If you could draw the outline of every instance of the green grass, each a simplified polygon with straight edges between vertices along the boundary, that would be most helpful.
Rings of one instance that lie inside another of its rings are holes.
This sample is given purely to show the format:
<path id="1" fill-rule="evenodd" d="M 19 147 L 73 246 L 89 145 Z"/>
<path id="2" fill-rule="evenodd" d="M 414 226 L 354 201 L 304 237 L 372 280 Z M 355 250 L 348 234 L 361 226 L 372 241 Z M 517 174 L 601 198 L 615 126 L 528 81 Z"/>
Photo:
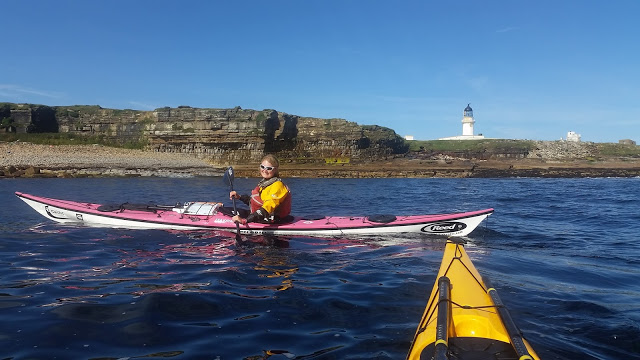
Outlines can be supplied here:
<path id="1" fill-rule="evenodd" d="M 264 123 L 262 122 L 266 121 L 267 117 L 264 112 L 261 112 L 256 115 L 255 121 L 259 124 Z"/>
<path id="2" fill-rule="evenodd" d="M 30 109 L 34 107 L 41 107 L 46 105 L 32 104 L 20 104 L 16 103 L 0 102 L 0 107 L 5 107 L 12 110 L 21 110 Z"/>
<path id="3" fill-rule="evenodd" d="M 408 151 L 418 151 L 422 150 L 431 151 L 441 151 L 445 152 L 450 151 L 506 151 L 510 152 L 514 150 L 519 151 L 528 151 L 533 149 L 534 145 L 533 141 L 523 140 L 485 139 L 480 140 L 440 140 L 418 141 L 408 141 L 410 147 Z"/>
<path id="4" fill-rule="evenodd" d="M 598 143 L 597 145 L 600 155 L 605 156 L 617 156 L 636 157 L 640 157 L 640 146 L 636 145 L 629 145 L 613 143 Z"/>

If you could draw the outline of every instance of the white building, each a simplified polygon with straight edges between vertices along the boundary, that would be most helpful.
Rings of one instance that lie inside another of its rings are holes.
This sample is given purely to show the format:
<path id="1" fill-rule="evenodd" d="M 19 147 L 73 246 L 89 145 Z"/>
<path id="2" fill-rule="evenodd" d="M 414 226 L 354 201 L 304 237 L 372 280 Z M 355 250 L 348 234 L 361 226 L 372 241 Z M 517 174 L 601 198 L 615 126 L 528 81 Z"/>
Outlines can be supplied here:
<path id="1" fill-rule="evenodd" d="M 580 142 L 581 140 L 581 135 L 576 133 L 572 131 L 567 132 L 567 136 L 566 140 L 568 141 L 575 142 Z"/>
<path id="2" fill-rule="evenodd" d="M 451 137 L 441 138 L 438 140 L 473 140 L 484 139 L 484 135 L 474 135 L 474 129 L 473 129 L 475 121 L 473 115 L 473 111 L 469 103 L 463 111 L 462 126 L 462 136 L 455 136 Z"/>

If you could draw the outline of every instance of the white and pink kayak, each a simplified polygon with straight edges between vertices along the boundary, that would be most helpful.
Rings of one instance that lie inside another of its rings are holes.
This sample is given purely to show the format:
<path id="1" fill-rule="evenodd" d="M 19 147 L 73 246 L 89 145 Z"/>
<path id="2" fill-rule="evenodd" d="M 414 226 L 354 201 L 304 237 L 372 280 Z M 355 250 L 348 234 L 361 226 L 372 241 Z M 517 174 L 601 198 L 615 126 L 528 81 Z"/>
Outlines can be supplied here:
<path id="1" fill-rule="evenodd" d="M 222 211 L 221 203 L 209 202 L 192 202 L 174 206 L 135 204 L 104 205 L 47 198 L 16 192 L 17 196 L 42 215 L 52 220 L 63 224 L 118 228 L 139 229 L 200 230 L 206 229 L 236 232 L 236 224 L 232 221 L 228 211 Z M 240 234 L 253 235 L 271 234 L 276 235 L 328 236 L 387 234 L 392 233 L 417 233 L 436 234 L 446 236 L 466 236 L 494 211 L 492 208 L 476 211 L 446 214 L 400 216 L 380 215 L 356 217 L 342 216 L 319 216 L 307 217 L 293 216 L 285 223 L 271 224 L 251 223 L 239 226 Z"/>

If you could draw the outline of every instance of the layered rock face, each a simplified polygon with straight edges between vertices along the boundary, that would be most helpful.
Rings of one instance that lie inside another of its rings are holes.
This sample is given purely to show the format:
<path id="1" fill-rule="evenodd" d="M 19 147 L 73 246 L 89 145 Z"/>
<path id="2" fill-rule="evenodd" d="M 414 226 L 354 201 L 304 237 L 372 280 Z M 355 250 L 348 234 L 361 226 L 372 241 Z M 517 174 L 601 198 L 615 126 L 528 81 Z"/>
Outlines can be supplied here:
<path id="1" fill-rule="evenodd" d="M 364 126 L 341 119 L 322 119 L 297 116 L 271 110 L 246 110 L 239 107 L 231 109 L 206 109 L 186 107 L 172 108 L 161 108 L 150 111 L 104 109 L 98 106 L 52 107 L 36 105 L 17 105 L 10 109 L 9 116 L 20 121 L 13 121 L 17 132 L 58 132 L 76 134 L 80 136 L 99 136 L 119 144 L 144 144 L 146 148 L 159 152 L 188 153 L 218 164 L 258 161 L 265 153 L 275 153 L 285 161 L 308 162 L 324 162 L 326 158 L 336 157 L 347 158 L 354 161 L 381 158 L 395 154 L 405 153 L 408 149 L 403 140 L 392 129 L 376 126 Z"/>
<path id="2" fill-rule="evenodd" d="M 377 158 L 408 151 L 403 141 L 394 131 L 387 128 L 362 126 L 342 119 L 322 119 L 296 116 L 271 110 L 216 109 L 174 108 L 163 108 L 152 112 L 157 121 L 149 125 L 145 132 L 150 142 L 149 146 L 157 151 L 190 153 L 219 162 L 231 162 L 259 160 L 265 153 L 275 153 L 283 159 L 299 162 L 324 162 L 327 157 L 345 157 L 357 159 Z"/>

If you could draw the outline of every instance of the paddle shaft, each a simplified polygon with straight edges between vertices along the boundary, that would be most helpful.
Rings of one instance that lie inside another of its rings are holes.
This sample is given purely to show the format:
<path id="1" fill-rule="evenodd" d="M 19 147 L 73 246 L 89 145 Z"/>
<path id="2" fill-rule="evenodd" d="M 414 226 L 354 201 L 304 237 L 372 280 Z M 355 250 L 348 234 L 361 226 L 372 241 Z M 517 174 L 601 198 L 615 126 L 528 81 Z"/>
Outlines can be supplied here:
<path id="1" fill-rule="evenodd" d="M 234 168 L 230 167 L 226 170 L 225 174 L 228 179 L 230 190 L 230 192 L 234 191 L 233 186 L 233 169 Z M 241 241 L 239 224 L 240 223 L 236 222 L 236 241 L 240 242 Z M 233 206 L 234 214 L 238 215 L 238 214 L 235 197 L 232 197 L 232 202 Z"/>
<path id="2" fill-rule="evenodd" d="M 232 200 L 234 212 L 237 216 L 238 214 L 236 203 L 236 199 L 234 197 Z M 239 233 L 239 224 L 240 223 L 236 222 L 236 228 Z M 232 190 L 233 192 L 233 189 Z"/>
<path id="3" fill-rule="evenodd" d="M 498 313 L 504 324 L 513 346 L 520 359 L 532 359 L 524 342 L 523 336 L 512 318 L 509 312 L 501 300 L 497 292 L 488 279 L 484 278 L 485 285 L 487 286 L 487 291 L 495 305 Z"/>
<path id="4" fill-rule="evenodd" d="M 450 281 L 448 277 L 443 276 L 438 279 L 439 293 L 438 309 L 436 331 L 436 337 L 434 359 L 437 360 L 447 360 L 448 340 L 448 331 L 450 308 Z"/>

